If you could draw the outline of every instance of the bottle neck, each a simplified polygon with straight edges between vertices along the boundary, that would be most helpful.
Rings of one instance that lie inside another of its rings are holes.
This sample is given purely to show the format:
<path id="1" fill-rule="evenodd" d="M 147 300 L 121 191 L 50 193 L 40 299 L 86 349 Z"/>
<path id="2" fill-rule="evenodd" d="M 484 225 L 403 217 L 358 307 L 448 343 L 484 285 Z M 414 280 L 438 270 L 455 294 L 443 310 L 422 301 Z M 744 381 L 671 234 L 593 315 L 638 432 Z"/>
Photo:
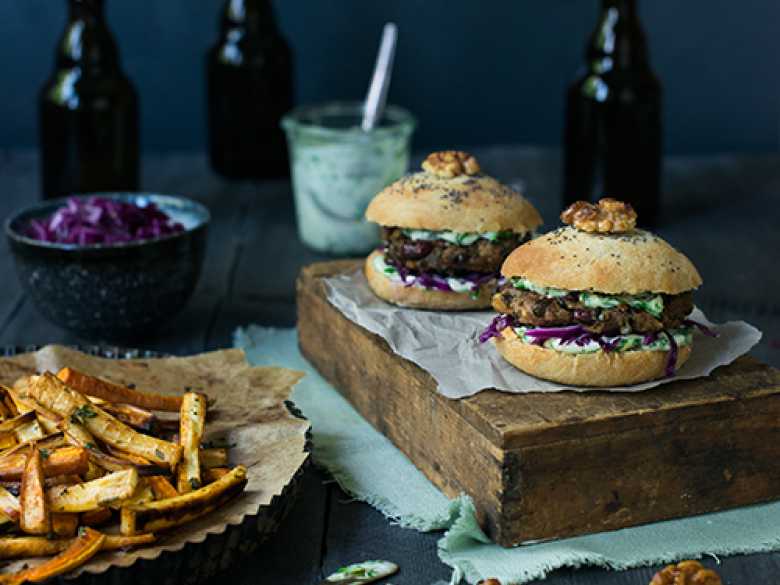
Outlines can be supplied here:
<path id="1" fill-rule="evenodd" d="M 602 0 L 602 9 L 598 24 L 592 35 L 587 51 L 588 62 L 592 70 L 604 73 L 614 70 L 625 70 L 632 69 L 641 70 L 650 68 L 646 39 L 640 22 L 636 0 Z"/>
<path id="2" fill-rule="evenodd" d="M 625 18 L 638 18 L 637 4 L 636 0 L 602 0 L 601 4 L 602 6 L 602 12 L 606 11 L 610 8 L 616 8 Z"/>
<path id="3" fill-rule="evenodd" d="M 58 49 L 57 58 L 57 66 L 66 68 L 79 67 L 83 75 L 91 75 L 96 76 L 119 72 L 119 58 L 117 46 L 104 18 L 104 0 L 69 0 L 69 15 L 67 24 Z"/>
<path id="4" fill-rule="evenodd" d="M 270 0 L 226 0 L 223 11 L 222 22 L 222 30 L 226 31 L 232 29 L 239 28 L 249 35 L 278 35 L 273 9 Z"/>
<path id="5" fill-rule="evenodd" d="M 91 18 L 102 19 L 104 12 L 104 0 L 69 0 L 69 10 L 70 18 L 81 18 L 86 19 Z"/>

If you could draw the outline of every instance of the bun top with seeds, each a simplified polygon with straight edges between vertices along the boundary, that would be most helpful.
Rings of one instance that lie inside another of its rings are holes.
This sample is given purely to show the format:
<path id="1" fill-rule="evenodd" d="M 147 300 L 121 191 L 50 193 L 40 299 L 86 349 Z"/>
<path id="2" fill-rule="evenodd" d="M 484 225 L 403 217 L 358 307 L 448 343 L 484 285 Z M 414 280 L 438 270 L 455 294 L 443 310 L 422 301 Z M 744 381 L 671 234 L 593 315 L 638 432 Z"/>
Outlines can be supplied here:
<path id="1" fill-rule="evenodd" d="M 367 209 L 366 218 L 370 221 L 386 226 L 435 231 L 448 231 L 462 233 L 511 232 L 522 235 L 532 232 L 541 225 L 542 219 L 536 209 L 518 192 L 495 179 L 483 173 L 475 157 L 465 152 L 457 151 L 443 151 L 430 154 L 423 163 L 421 171 L 406 176 L 391 184 L 376 196 Z"/>
<path id="2" fill-rule="evenodd" d="M 612 294 L 658 293 L 676 295 L 698 288 L 703 283 L 700 275 L 690 260 L 661 238 L 647 231 L 635 228 L 636 214 L 630 205 L 611 199 L 602 199 L 597 206 L 583 201 L 575 203 L 561 214 L 562 221 L 573 225 L 555 230 L 531 241 L 516 249 L 504 262 L 501 272 L 504 277 L 524 278 L 538 286 L 564 290 L 591 291 Z"/>

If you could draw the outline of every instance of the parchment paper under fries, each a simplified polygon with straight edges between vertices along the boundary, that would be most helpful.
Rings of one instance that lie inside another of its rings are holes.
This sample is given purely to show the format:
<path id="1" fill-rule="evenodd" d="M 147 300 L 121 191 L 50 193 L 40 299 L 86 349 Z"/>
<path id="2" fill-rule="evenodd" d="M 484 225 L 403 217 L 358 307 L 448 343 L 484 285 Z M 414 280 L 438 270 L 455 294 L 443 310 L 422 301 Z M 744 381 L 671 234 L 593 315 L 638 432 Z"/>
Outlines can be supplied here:
<path id="1" fill-rule="evenodd" d="M 52 345 L 35 352 L 0 359 L 0 383 L 10 386 L 20 377 L 49 370 L 54 373 L 66 366 L 125 385 L 132 384 L 140 391 L 179 394 L 187 390 L 202 392 L 217 401 L 210 409 L 204 440 L 230 444 L 231 464 L 244 464 L 248 470 L 248 485 L 241 496 L 202 518 L 161 535 L 154 545 L 129 551 L 101 552 L 68 576 L 76 576 L 84 572 L 101 573 L 113 566 L 128 567 L 140 558 L 155 559 L 163 552 L 180 550 L 188 543 L 202 542 L 208 535 L 221 533 L 230 525 L 240 524 L 245 516 L 255 514 L 287 485 L 309 456 L 304 450 L 309 423 L 291 415 L 283 404 L 303 373 L 291 370 L 271 367 L 252 367 L 246 362 L 243 351 L 234 349 L 207 353 L 189 357 L 127 360 L 104 359 L 84 354 L 65 347 Z M 24 565 L 33 566 L 37 559 L 22 559 L 8 564 L 4 571 L 18 570 Z"/>

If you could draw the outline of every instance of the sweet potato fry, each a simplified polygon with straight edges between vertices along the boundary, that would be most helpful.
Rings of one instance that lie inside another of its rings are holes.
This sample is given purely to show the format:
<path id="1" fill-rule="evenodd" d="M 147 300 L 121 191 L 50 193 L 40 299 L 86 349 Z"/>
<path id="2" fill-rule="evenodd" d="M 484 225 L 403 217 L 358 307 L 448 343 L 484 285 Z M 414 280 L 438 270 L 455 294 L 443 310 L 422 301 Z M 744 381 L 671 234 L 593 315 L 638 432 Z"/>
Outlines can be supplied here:
<path id="1" fill-rule="evenodd" d="M 43 467 L 39 448 L 33 444 L 27 457 L 21 482 L 19 504 L 20 502 L 20 527 L 22 531 L 31 534 L 49 534 L 51 527 L 51 521 L 47 501 L 45 495 Z"/>
<path id="2" fill-rule="evenodd" d="M 46 494 L 50 510 L 54 512 L 85 512 L 108 506 L 112 503 L 127 499 L 133 495 L 138 484 L 139 476 L 134 468 L 112 473 L 93 481 L 67 486 L 56 486 L 49 489 Z"/>
<path id="3" fill-rule="evenodd" d="M 143 392 L 82 373 L 67 367 L 62 369 L 57 373 L 57 377 L 69 386 L 84 394 L 97 397 L 109 401 L 129 404 L 152 410 L 173 411 L 179 411 L 181 404 L 181 396 L 158 394 Z"/>
<path id="4" fill-rule="evenodd" d="M 31 396 L 45 407 L 49 408 L 62 417 L 80 423 L 93 435 L 105 443 L 134 454 L 142 456 L 155 463 L 167 465 L 170 469 L 175 469 L 181 454 L 181 449 L 178 445 L 136 432 L 107 413 L 97 406 L 92 404 L 84 395 L 69 387 L 56 377 L 47 372 L 35 378 L 29 385 L 28 389 Z"/>
<path id="5" fill-rule="evenodd" d="M 205 425 L 206 413 L 206 401 L 204 395 L 189 392 L 184 395 L 180 412 L 180 444 L 182 448 L 182 457 L 177 470 L 177 489 L 179 493 L 185 493 L 199 488 L 202 484 L 201 479 L 199 455 L 199 448 Z"/>
<path id="6" fill-rule="evenodd" d="M 78 447 L 64 447 L 53 450 L 46 450 L 47 455 L 43 460 L 42 466 L 44 476 L 49 477 L 68 474 L 84 474 L 88 468 L 88 455 L 85 449 Z M 19 452 L 0 458 L 0 481 L 17 481 L 21 479 L 23 474 L 27 457 L 24 453 Z"/>
<path id="7" fill-rule="evenodd" d="M 120 515 L 120 532 L 124 535 L 131 535 L 137 532 L 152 532 L 169 529 L 203 516 L 243 490 L 247 482 L 246 468 L 239 465 L 228 474 L 216 481 L 199 489 L 171 498 L 139 505 L 123 506 Z"/>
<path id="8" fill-rule="evenodd" d="M 79 515 L 72 513 L 51 513 L 51 532 L 58 537 L 71 537 L 75 536 L 78 528 L 79 520 Z"/>
<path id="9" fill-rule="evenodd" d="M 161 475 L 154 475 L 146 478 L 154 494 L 156 500 L 160 500 L 175 497 L 179 495 L 177 491 L 167 478 Z"/>
<path id="10" fill-rule="evenodd" d="M 228 453 L 226 448 L 210 448 L 206 449 L 201 449 L 199 454 L 201 466 L 205 468 L 218 467 L 223 467 L 228 466 Z"/>
<path id="11" fill-rule="evenodd" d="M 68 547 L 55 557 L 37 566 L 25 569 L 17 573 L 0 575 L 0 584 L 19 585 L 28 581 L 43 581 L 67 572 L 83 564 L 101 549 L 107 536 L 90 528 L 86 528 L 76 539 L 71 539 Z"/>
<path id="12" fill-rule="evenodd" d="M 101 525 L 111 520 L 113 516 L 112 510 L 108 508 L 99 508 L 92 511 L 82 513 L 80 517 L 80 523 L 85 526 L 90 526 L 92 527 Z"/>
<path id="13" fill-rule="evenodd" d="M 28 537 L 0 537 L 0 559 L 14 559 L 50 556 L 57 554 L 71 546 L 75 539 L 70 538 L 64 539 L 51 539 L 44 537 Z M 100 550 L 106 551 L 124 549 L 152 543 L 156 540 L 153 534 L 146 533 L 132 536 L 106 535 Z"/>

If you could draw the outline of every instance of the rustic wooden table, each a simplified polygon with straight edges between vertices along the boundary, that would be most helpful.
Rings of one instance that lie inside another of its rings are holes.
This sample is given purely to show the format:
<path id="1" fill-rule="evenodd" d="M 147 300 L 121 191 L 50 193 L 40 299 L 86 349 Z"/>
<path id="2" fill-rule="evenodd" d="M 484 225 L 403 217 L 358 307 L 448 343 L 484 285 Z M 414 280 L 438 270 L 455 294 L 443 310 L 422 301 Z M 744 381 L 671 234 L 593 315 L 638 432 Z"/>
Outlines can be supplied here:
<path id="1" fill-rule="evenodd" d="M 142 344 L 147 348 L 182 355 L 230 345 L 234 328 L 252 322 L 273 326 L 291 326 L 295 324 L 294 280 L 301 266 L 325 258 L 304 248 L 297 238 L 290 186 L 286 181 L 259 183 L 227 183 L 211 173 L 203 156 L 196 154 L 172 154 L 147 157 L 144 161 L 143 189 L 189 196 L 208 205 L 213 215 L 204 274 L 190 303 L 182 313 Z M 667 160 L 664 211 L 659 232 L 693 259 L 706 281 L 696 301 L 712 320 L 746 319 L 762 329 L 765 337 L 752 354 L 773 365 L 780 366 L 780 233 L 780 156 L 677 158 Z M 450 570 L 438 561 L 435 549 L 439 534 L 423 534 L 393 526 L 368 505 L 351 500 L 322 470 L 312 469 L 304 479 L 302 494 L 279 533 L 250 558 L 227 572 L 233 584 L 317 585 L 324 575 L 347 563 L 379 557 L 397 562 L 403 570 L 390 580 L 397 585 L 424 585 L 449 579 Z M 560 160 L 554 151 L 530 148 L 498 147 L 476 151 L 484 169 L 509 182 L 523 181 L 528 197 L 540 208 L 549 228 L 558 222 Z M 6 275 L 0 301 L 0 345 L 85 342 L 43 320 L 21 292 L 7 246 L 0 247 L 0 268 Z M 39 193 L 37 157 L 30 151 L 0 151 L 0 215 L 4 218 L 18 208 L 36 201 Z M 780 552 L 723 558 L 719 569 L 727 585 L 775 585 L 780 568 Z M 594 569 L 558 570 L 545 583 L 552 584 L 646 585 L 657 566 L 621 572 Z M 705 564 L 715 567 L 715 559 L 705 559 Z"/>

